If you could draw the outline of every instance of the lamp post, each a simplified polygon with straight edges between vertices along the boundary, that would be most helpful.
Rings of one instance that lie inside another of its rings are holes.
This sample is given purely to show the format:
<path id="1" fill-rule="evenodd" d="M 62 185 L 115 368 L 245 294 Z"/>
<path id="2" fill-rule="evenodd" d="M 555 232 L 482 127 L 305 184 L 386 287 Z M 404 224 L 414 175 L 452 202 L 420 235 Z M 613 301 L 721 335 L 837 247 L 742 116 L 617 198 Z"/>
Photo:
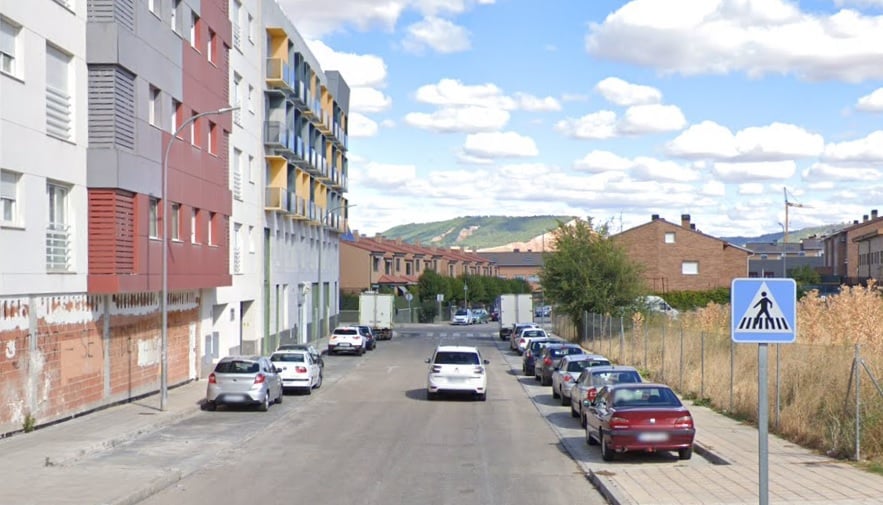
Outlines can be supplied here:
<path id="1" fill-rule="evenodd" d="M 464 278 L 464 308 L 468 310 L 468 285 Z"/>
<path id="2" fill-rule="evenodd" d="M 168 217 L 169 208 L 167 195 L 168 191 L 168 160 L 171 148 L 179 133 L 186 127 L 198 119 L 207 116 L 224 114 L 239 109 L 238 107 L 227 107 L 194 115 L 183 122 L 172 134 L 165 148 L 162 160 L 162 219 L 163 223 L 162 240 L 162 268 L 161 309 L 161 366 L 160 389 L 160 410 L 165 411 L 168 398 L 168 308 L 167 304 L 168 290 Z"/>
<path id="3" fill-rule="evenodd" d="M 345 208 L 351 208 L 357 205 L 339 205 L 334 207 L 327 209 L 322 213 L 320 226 L 319 243 L 317 249 L 317 274 L 318 304 L 317 319 L 314 324 L 315 328 L 315 346 L 318 348 L 321 335 L 321 330 L 320 326 L 324 318 L 324 291 L 322 285 L 322 257 L 324 238 L 324 226 L 328 216 L 334 211 Z"/>

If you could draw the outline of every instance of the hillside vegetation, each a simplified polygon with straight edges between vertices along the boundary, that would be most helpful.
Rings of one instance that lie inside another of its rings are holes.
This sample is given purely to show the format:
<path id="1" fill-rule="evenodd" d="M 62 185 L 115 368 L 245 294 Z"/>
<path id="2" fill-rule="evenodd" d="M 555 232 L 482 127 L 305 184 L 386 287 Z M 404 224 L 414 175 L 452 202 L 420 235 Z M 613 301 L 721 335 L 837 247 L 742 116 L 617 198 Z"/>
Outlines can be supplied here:
<path id="1" fill-rule="evenodd" d="M 556 228 L 559 222 L 568 222 L 574 218 L 570 216 L 548 216 L 511 217 L 507 216 L 469 216 L 431 223 L 414 223 L 396 226 L 382 233 L 387 238 L 400 238 L 406 242 L 445 247 L 456 247 L 484 249 L 519 242 L 526 242 Z"/>

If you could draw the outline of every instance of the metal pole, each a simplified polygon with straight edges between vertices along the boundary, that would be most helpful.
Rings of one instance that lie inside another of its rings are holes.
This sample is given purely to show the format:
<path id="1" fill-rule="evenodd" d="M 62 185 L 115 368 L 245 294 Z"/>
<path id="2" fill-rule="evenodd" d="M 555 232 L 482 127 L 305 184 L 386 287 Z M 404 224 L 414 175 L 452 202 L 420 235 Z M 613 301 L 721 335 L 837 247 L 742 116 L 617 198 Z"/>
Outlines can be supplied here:
<path id="1" fill-rule="evenodd" d="M 775 375 L 775 417 L 774 426 L 777 431 L 779 427 L 780 415 L 781 410 L 780 407 L 780 352 L 781 346 L 778 344 L 775 345 L 776 352 Z"/>
<path id="2" fill-rule="evenodd" d="M 767 368 L 768 360 L 768 344 L 761 342 L 758 346 L 758 427 L 759 431 L 758 440 L 759 501 L 759 505 L 768 505 L 769 501 L 768 490 L 768 402 L 768 372 Z"/>
<path id="3" fill-rule="evenodd" d="M 735 343 L 731 341 L 730 358 L 730 373 L 729 396 L 729 410 L 731 414 L 733 412 L 734 396 L 734 379 L 735 357 Z"/>
<path id="4" fill-rule="evenodd" d="M 704 380 L 705 364 L 704 360 L 705 346 L 705 332 L 704 329 L 701 333 L 700 356 L 700 398 L 705 399 L 704 390 Z"/>
<path id="5" fill-rule="evenodd" d="M 161 190 L 162 206 L 162 219 L 163 225 L 161 245 L 162 249 L 161 276 L 162 276 L 161 297 L 160 303 L 161 307 L 161 356 L 160 391 L 160 411 L 166 411 L 168 396 L 168 308 L 167 304 L 168 294 L 168 197 L 168 160 L 171 148 L 179 133 L 190 124 L 201 117 L 212 115 L 218 115 L 240 109 L 238 107 L 227 107 L 212 111 L 195 114 L 183 122 L 172 134 L 165 148 L 162 160 L 162 186 Z"/>
<path id="6" fill-rule="evenodd" d="M 855 403 L 856 407 L 855 414 L 855 461 L 860 461 L 860 434 L 861 426 L 860 422 L 861 414 L 860 378 L 861 374 L 860 365 L 861 361 L 860 344 L 855 345 L 854 367 L 855 383 Z"/>

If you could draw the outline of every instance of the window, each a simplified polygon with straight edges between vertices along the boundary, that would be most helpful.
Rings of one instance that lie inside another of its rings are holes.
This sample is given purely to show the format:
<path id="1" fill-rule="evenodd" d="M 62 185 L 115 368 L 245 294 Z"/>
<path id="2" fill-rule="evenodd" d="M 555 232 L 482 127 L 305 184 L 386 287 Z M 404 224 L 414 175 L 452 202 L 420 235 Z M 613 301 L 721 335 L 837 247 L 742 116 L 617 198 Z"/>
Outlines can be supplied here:
<path id="1" fill-rule="evenodd" d="M 54 46 L 46 45 L 46 122 L 47 134 L 61 139 L 68 140 L 72 138 L 72 94 L 70 90 L 70 77 L 69 79 L 71 57 Z"/>
<path id="2" fill-rule="evenodd" d="M 395 272 L 400 272 L 401 270 L 401 262 L 400 258 L 396 258 L 395 261 Z"/>
<path id="3" fill-rule="evenodd" d="M 667 244 L 674 244 L 675 242 L 675 236 L 676 236 L 675 232 L 666 232 L 665 235 L 664 242 Z"/>
<path id="4" fill-rule="evenodd" d="M 242 103 L 240 92 L 242 78 L 239 74 L 234 72 L 234 76 L 231 85 L 230 95 L 231 97 L 231 105 L 234 107 L 240 107 Z M 233 119 L 236 124 L 241 125 L 241 110 L 236 108 L 233 112 Z"/>
<path id="5" fill-rule="evenodd" d="M 200 49 L 200 31 L 201 25 L 199 16 L 195 12 L 191 12 L 190 33 L 190 42 L 192 47 L 199 51 Z"/>
<path id="6" fill-rule="evenodd" d="M 201 147 L 201 137 L 200 120 L 194 119 L 197 115 L 196 111 L 191 112 L 190 132 L 191 144 L 196 147 Z"/>
<path id="7" fill-rule="evenodd" d="M 195 208 L 191 211 L 190 234 L 190 239 L 192 244 L 198 244 L 198 216 L 199 210 Z"/>
<path id="8" fill-rule="evenodd" d="M 209 214 L 207 230 L 207 245 L 216 245 L 214 242 L 214 229 L 216 217 L 216 212 L 210 212 Z"/>
<path id="9" fill-rule="evenodd" d="M 218 149 L 217 140 L 217 125 L 209 120 L 208 137 L 208 152 L 212 154 L 217 154 L 217 147 Z"/>
<path id="10" fill-rule="evenodd" d="M 157 0 L 148 0 L 147 2 L 148 6 L 148 10 L 152 13 L 158 16 L 159 14 L 157 7 Z"/>
<path id="11" fill-rule="evenodd" d="M 13 225 L 17 224 L 18 200 L 18 184 L 20 175 L 9 171 L 4 170 L 0 172 L 0 223 L 8 225 Z"/>
<path id="12" fill-rule="evenodd" d="M 248 157 L 247 166 L 248 178 L 250 183 L 254 183 L 254 156 L 250 155 Z"/>
<path id="13" fill-rule="evenodd" d="M 699 275 L 699 263 L 696 261 L 682 261 L 682 275 Z"/>
<path id="14" fill-rule="evenodd" d="M 384 269 L 384 273 L 388 275 L 392 275 L 392 261 L 390 260 L 385 260 Z"/>
<path id="15" fill-rule="evenodd" d="M 216 48 L 217 38 L 216 34 L 213 30 L 209 30 L 209 39 L 207 47 L 207 57 L 208 61 L 214 64 L 216 63 Z"/>
<path id="16" fill-rule="evenodd" d="M 253 43 L 254 41 L 253 16 L 249 13 L 247 16 L 247 26 L 248 40 Z"/>
<path id="17" fill-rule="evenodd" d="M 232 238 L 232 247 L 231 247 L 233 259 L 233 273 L 241 273 L 241 245 L 240 247 L 241 239 L 240 237 L 241 233 L 241 224 L 237 223 L 234 223 Z"/>
<path id="18" fill-rule="evenodd" d="M 250 253 L 254 254 L 256 250 L 255 246 L 254 237 L 254 226 L 250 225 L 249 224 L 248 231 L 248 235 L 247 239 L 248 241 L 249 253 Z"/>
<path id="19" fill-rule="evenodd" d="M 252 113 L 254 113 L 254 88 L 250 83 L 248 86 L 247 102 L 248 110 Z"/>
<path id="20" fill-rule="evenodd" d="M 151 198 L 149 202 L 148 227 L 148 236 L 151 238 L 159 238 L 158 227 L 158 200 Z"/>
<path id="21" fill-rule="evenodd" d="M 160 90 L 150 84 L 149 89 L 149 124 L 160 127 L 161 109 L 160 94 Z"/>
<path id="22" fill-rule="evenodd" d="M 69 188 L 55 183 L 47 183 L 48 219 L 46 242 L 47 247 L 46 251 L 47 269 L 54 271 L 69 271 L 71 262 L 70 230 L 67 205 Z"/>
<path id="23" fill-rule="evenodd" d="M 241 24 L 241 15 L 242 5 L 239 0 L 233 0 L 230 12 L 230 18 L 232 26 L 232 35 L 234 48 L 241 49 L 241 32 L 240 28 Z"/>
<path id="24" fill-rule="evenodd" d="M 13 24 L 5 18 L 0 18 L 0 71 L 12 75 L 17 75 L 18 71 L 16 64 L 18 37 L 20 30 L 20 26 Z"/>
<path id="25" fill-rule="evenodd" d="M 180 211 L 181 207 L 179 203 L 171 203 L 170 229 L 171 227 L 170 235 L 172 240 L 180 241 Z"/>
<path id="26" fill-rule="evenodd" d="M 232 179 L 232 188 L 233 197 L 238 200 L 242 200 L 242 151 L 234 147 L 231 165 Z"/>
<path id="27" fill-rule="evenodd" d="M 180 0 L 172 0 L 171 4 L 170 17 L 170 26 L 172 30 L 176 33 L 178 33 L 178 21 L 177 16 L 180 4 Z"/>
<path id="28" fill-rule="evenodd" d="M 377 257 L 373 257 L 372 259 L 373 261 L 372 268 L 374 272 L 379 272 L 380 259 Z"/>
<path id="29" fill-rule="evenodd" d="M 182 103 L 173 98 L 172 97 L 171 102 L 171 108 L 170 131 L 173 134 L 177 132 L 180 125 L 180 119 L 182 111 Z"/>

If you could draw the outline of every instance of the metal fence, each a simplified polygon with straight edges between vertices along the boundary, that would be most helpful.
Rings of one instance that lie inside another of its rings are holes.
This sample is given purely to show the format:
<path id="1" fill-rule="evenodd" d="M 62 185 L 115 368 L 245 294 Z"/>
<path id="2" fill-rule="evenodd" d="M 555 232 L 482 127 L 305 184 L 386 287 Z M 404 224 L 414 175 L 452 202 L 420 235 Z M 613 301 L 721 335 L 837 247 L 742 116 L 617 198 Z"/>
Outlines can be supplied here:
<path id="1" fill-rule="evenodd" d="M 561 316 L 553 318 L 553 331 L 560 336 L 606 356 L 615 363 L 637 367 L 651 380 L 669 384 L 686 397 L 708 404 L 736 418 L 757 422 L 758 404 L 758 346 L 732 342 L 729 330 L 689 316 L 673 319 L 663 315 L 645 318 L 621 317 L 587 313 L 578 323 Z M 872 457 L 883 456 L 883 391 L 878 380 L 883 366 L 883 356 L 873 352 L 862 353 L 861 345 L 828 345 L 801 343 L 770 344 L 770 359 L 768 365 L 771 430 L 785 437 L 836 456 L 859 459 L 863 453 Z"/>

